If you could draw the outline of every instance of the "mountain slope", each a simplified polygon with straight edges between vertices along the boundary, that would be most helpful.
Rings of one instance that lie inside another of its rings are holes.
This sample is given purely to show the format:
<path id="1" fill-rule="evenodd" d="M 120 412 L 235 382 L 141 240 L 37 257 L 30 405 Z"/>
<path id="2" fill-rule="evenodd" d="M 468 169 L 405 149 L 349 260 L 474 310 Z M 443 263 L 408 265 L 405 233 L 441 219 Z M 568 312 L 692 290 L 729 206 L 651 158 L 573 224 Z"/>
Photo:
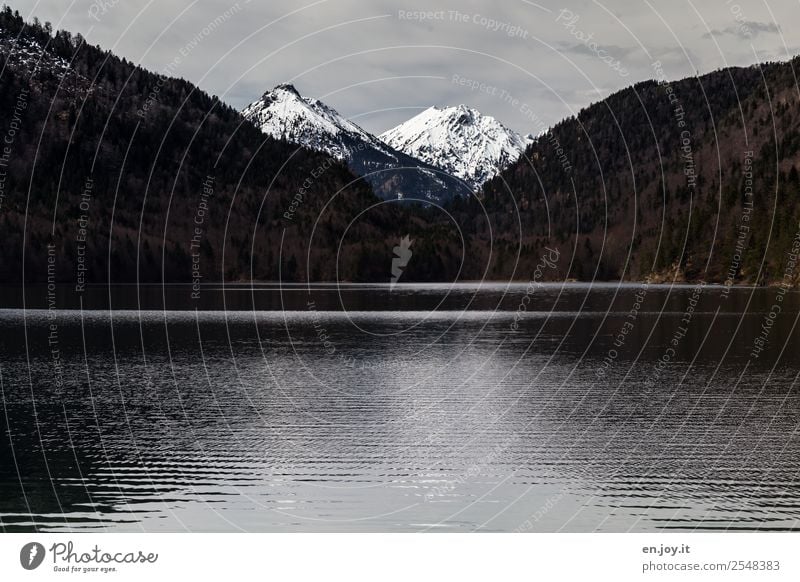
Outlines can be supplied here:
<path id="1" fill-rule="evenodd" d="M 341 161 L 349 162 L 353 157 L 359 144 L 372 148 L 396 161 L 397 159 L 385 144 L 318 100 L 302 97 L 293 85 L 282 84 L 265 93 L 258 101 L 251 104 L 242 111 L 243 116 L 251 121 L 266 134 L 275 138 L 301 144 L 311 149 L 323 152 Z"/>
<path id="2" fill-rule="evenodd" d="M 476 110 L 463 105 L 445 108 L 431 107 L 404 123 L 380 135 L 380 139 L 396 149 L 450 173 L 469 184 L 473 189 L 479 189 L 484 183 L 510 164 L 518 160 L 531 140 L 523 137 L 503 125 L 492 117 L 483 115 Z"/>
<path id="3" fill-rule="evenodd" d="M 523 255 L 539 256 L 547 245 L 560 245 L 571 259 L 554 277 L 644 280 L 642 279 L 761 283 L 800 281 L 800 268 L 792 266 L 793 251 L 800 240 L 800 100 L 796 72 L 800 58 L 788 62 L 727 69 L 673 82 L 647 81 L 622 90 L 566 119 L 541 136 L 529 147 L 525 159 L 513 164 L 485 187 L 483 203 L 510 249 L 523 249 Z M 469 216 L 480 209 L 467 206 L 461 216 Z"/>
<path id="4" fill-rule="evenodd" d="M 242 112 L 245 117 L 269 136 L 325 153 L 345 163 L 357 174 L 364 177 L 382 198 L 414 197 L 442 202 L 456 196 L 464 196 L 472 193 L 456 180 L 432 166 L 394 149 L 345 118 L 333 109 L 318 100 L 302 97 L 293 85 L 282 84 L 267 92 L 257 101 L 247 106 Z"/>
<path id="5" fill-rule="evenodd" d="M 27 23 L 7 7 L 0 11 L 0 131 L 6 140 L 0 162 L 0 281 L 13 284 L 56 281 L 73 283 L 170 282 L 190 283 L 238 280 L 373 280 L 388 280 L 393 247 L 402 236 L 429 240 L 432 253 L 416 252 L 415 265 L 420 276 L 430 278 L 447 271 L 435 255 L 454 244 L 445 236 L 426 232 L 426 219 L 401 205 L 381 205 L 368 185 L 331 157 L 273 139 L 245 121 L 238 112 L 184 80 L 156 75 L 62 30 L 54 34 L 45 26 Z"/>

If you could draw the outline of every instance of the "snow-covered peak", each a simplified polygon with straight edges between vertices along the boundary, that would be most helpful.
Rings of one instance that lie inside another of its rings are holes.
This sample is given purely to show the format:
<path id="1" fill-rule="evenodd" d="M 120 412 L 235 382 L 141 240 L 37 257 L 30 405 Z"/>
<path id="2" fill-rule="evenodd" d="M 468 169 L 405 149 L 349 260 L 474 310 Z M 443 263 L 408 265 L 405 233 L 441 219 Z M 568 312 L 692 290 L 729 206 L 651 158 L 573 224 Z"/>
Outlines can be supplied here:
<path id="1" fill-rule="evenodd" d="M 265 134 L 323 152 L 341 161 L 348 161 L 353 157 L 353 147 L 365 147 L 359 144 L 364 144 L 388 154 L 388 149 L 381 141 L 318 100 L 302 97 L 292 84 L 280 84 L 270 91 L 265 92 L 259 100 L 247 106 L 242 112 L 245 117 L 257 125 Z"/>
<path id="2" fill-rule="evenodd" d="M 300 92 L 290 83 L 281 83 L 276 86 L 272 91 L 283 92 L 287 92 L 292 94 L 300 98 Z M 266 93 L 270 93 L 269 91 Z"/>
<path id="3" fill-rule="evenodd" d="M 493 117 L 483 115 L 478 111 L 465 105 L 451 107 L 430 107 L 413 118 L 379 136 L 389 146 L 441 169 L 463 180 L 472 187 L 476 189 L 520 157 L 531 141 L 506 127 Z"/>

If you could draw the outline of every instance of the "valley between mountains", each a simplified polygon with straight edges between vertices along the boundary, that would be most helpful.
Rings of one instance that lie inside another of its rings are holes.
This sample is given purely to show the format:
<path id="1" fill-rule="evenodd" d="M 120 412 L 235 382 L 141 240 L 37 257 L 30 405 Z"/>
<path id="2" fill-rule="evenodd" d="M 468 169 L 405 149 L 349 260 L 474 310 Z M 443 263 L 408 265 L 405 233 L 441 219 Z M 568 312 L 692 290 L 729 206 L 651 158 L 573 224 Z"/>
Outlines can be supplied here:
<path id="1" fill-rule="evenodd" d="M 389 283 L 395 248 L 401 240 L 414 241 L 402 281 L 532 280 L 536 272 L 542 281 L 701 281 L 725 284 L 797 284 L 800 279 L 800 95 L 796 75 L 797 60 L 721 70 L 683 80 L 645 80 L 605 98 L 533 137 L 465 104 L 434 104 L 377 137 L 289 83 L 276 85 L 239 112 L 187 81 L 150 72 L 71 33 L 25 21 L 8 7 L 0 13 L 0 129 L 7 137 L 0 165 L 0 222 L 5 242 L 0 248 L 0 280 L 7 284 L 64 282 L 72 284 L 142 282 L 341 281 Z M 548 269 L 537 268 L 547 256 Z"/>

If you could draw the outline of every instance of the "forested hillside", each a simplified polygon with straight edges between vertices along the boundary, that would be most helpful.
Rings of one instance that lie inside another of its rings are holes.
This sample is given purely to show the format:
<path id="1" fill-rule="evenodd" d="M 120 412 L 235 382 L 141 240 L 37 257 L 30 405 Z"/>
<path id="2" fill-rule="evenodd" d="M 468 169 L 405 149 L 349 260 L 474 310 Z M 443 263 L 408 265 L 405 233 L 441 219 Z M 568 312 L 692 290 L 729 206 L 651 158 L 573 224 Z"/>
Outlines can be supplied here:
<path id="1" fill-rule="evenodd" d="M 6 282 L 82 281 L 89 282 L 264 280 L 336 279 L 362 280 L 371 278 L 373 257 L 381 257 L 380 276 L 387 279 L 392 247 L 401 236 L 425 230 L 424 221 L 396 206 L 381 205 L 359 217 L 360 212 L 378 202 L 370 188 L 333 159 L 267 137 L 240 116 L 238 112 L 184 80 L 156 75 L 66 32 L 53 33 L 48 24 L 27 24 L 7 7 L 0 14 L 0 126 L 7 148 L 0 162 L 0 228 L 5 239 L 0 247 L 0 280 Z M 442 263 L 420 252 L 415 267 L 422 277 L 433 277 Z"/>
<path id="2" fill-rule="evenodd" d="M 523 255 L 537 257 L 546 243 L 560 245 L 574 261 L 557 275 L 583 279 L 666 279 L 764 283 L 781 281 L 787 273 L 796 283 L 800 269 L 790 269 L 800 218 L 800 98 L 795 71 L 799 59 L 789 62 L 728 69 L 671 83 L 662 80 L 639 83 L 585 109 L 543 134 L 522 159 L 487 186 L 483 203 L 495 218 L 495 228 L 513 246 L 522 245 Z M 475 203 L 464 209 L 465 216 L 474 212 Z M 517 226 L 517 208 L 522 229 Z"/>

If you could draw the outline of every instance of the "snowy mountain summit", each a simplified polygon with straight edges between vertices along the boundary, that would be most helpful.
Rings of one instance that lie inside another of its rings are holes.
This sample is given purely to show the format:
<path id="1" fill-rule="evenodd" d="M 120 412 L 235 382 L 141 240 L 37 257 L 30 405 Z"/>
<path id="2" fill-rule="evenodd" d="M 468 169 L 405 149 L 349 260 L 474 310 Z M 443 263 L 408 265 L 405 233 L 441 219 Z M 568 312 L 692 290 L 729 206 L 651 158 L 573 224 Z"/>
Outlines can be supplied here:
<path id="1" fill-rule="evenodd" d="M 443 170 L 467 183 L 472 189 L 477 190 L 487 181 L 520 157 L 532 140 L 531 136 L 525 137 L 507 128 L 493 117 L 483 115 L 476 110 L 464 105 L 453 107 L 431 107 L 411 119 L 380 135 L 380 139 L 393 148 Z"/>
<path id="2" fill-rule="evenodd" d="M 291 84 L 282 84 L 267 92 L 257 101 L 249 105 L 242 111 L 243 116 L 269 136 L 324 153 L 346 164 L 355 173 L 369 182 L 378 196 L 386 199 L 409 198 L 442 202 L 455 196 L 465 196 L 471 194 L 470 190 L 452 176 L 425 162 L 396 150 L 341 115 L 337 111 L 318 100 L 304 97 Z"/>
<path id="3" fill-rule="evenodd" d="M 307 147 L 314 150 L 323 152 L 340 161 L 348 162 L 352 159 L 355 150 L 371 147 L 389 156 L 394 157 L 385 144 L 317 99 L 303 98 L 292 84 L 280 84 L 243 110 L 243 116 L 257 125 L 265 134 Z"/>
<path id="4" fill-rule="evenodd" d="M 370 182 L 378 195 L 385 198 L 410 197 L 441 201 L 456 196 L 469 195 L 520 157 L 531 140 L 507 128 L 498 121 L 464 105 L 444 108 L 432 107 L 377 138 L 319 100 L 304 97 L 291 84 L 280 84 L 244 109 L 242 115 L 268 135 L 324 153 L 346 164 L 356 173 Z"/>

